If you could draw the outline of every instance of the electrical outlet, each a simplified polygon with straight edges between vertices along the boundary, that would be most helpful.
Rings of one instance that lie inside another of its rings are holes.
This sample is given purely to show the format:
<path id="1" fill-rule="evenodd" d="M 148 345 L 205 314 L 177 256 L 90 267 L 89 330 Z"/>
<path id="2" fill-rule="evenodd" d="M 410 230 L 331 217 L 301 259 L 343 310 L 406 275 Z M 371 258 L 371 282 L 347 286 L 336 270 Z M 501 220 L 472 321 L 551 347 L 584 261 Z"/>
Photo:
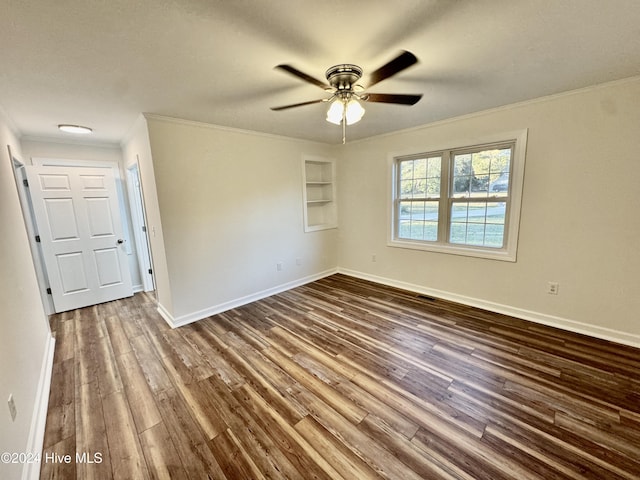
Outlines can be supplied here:
<path id="1" fill-rule="evenodd" d="M 558 295 L 559 287 L 559 283 L 557 282 L 548 282 L 546 292 L 551 295 Z"/>
<path id="2" fill-rule="evenodd" d="M 296 257 L 296 264 L 297 266 L 301 266 L 302 264 L 302 259 L 298 257 L 297 259 Z"/>
<path id="3" fill-rule="evenodd" d="M 283 264 L 282 262 L 278 262 L 276 265 L 277 271 L 282 271 L 283 269 Z"/>
<path id="4" fill-rule="evenodd" d="M 377 262 L 377 256 L 376 254 L 372 254 L 371 256 L 371 260 L 373 263 Z"/>
<path id="5" fill-rule="evenodd" d="M 8 399 L 8 406 L 12 421 L 15 421 L 17 415 L 17 411 L 15 403 L 13 396 L 11 393 Z"/>

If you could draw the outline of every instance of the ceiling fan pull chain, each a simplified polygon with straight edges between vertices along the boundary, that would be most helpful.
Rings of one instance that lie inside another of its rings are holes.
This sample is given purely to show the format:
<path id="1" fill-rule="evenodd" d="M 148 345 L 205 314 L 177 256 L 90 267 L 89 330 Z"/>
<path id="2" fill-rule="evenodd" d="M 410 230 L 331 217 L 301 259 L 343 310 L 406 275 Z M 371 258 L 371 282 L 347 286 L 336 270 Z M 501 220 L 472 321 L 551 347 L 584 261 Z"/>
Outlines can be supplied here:
<path id="1" fill-rule="evenodd" d="M 346 105 L 344 109 L 343 107 L 342 124 L 342 144 L 346 144 Z"/>

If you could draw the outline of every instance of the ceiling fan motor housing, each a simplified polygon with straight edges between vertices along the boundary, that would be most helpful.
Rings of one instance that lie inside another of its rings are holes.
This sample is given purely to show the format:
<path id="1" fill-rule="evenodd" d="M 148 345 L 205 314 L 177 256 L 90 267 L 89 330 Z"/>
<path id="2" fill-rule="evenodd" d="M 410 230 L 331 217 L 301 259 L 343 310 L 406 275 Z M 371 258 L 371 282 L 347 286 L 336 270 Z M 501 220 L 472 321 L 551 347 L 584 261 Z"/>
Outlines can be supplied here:
<path id="1" fill-rule="evenodd" d="M 325 75 L 330 85 L 338 91 L 352 91 L 353 87 L 360 78 L 361 78 L 363 71 L 359 66 L 351 64 L 340 64 L 332 67 L 327 70 Z"/>

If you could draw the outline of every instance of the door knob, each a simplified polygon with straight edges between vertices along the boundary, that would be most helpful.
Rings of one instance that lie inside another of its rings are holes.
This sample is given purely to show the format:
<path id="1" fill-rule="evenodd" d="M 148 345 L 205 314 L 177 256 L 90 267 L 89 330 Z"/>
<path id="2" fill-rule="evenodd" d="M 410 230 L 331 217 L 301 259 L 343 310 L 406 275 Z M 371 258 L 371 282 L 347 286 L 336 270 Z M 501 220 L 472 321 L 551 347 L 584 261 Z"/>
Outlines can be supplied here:
<path id="1" fill-rule="evenodd" d="M 122 239 L 118 239 L 117 242 L 117 244 L 123 244 L 124 242 L 124 240 Z"/>

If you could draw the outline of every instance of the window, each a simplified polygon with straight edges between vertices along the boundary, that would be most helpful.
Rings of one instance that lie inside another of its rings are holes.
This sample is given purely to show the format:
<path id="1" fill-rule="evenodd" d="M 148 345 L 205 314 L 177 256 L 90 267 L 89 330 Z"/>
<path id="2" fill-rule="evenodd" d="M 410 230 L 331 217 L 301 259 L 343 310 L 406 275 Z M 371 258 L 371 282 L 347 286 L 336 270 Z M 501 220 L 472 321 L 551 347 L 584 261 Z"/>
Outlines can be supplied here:
<path id="1" fill-rule="evenodd" d="M 503 136 L 504 140 L 430 151 L 425 153 L 397 156 L 393 157 L 393 197 L 391 246 L 413 248 L 515 261 L 519 211 L 523 176 L 526 135 L 526 130 L 513 136 Z"/>

